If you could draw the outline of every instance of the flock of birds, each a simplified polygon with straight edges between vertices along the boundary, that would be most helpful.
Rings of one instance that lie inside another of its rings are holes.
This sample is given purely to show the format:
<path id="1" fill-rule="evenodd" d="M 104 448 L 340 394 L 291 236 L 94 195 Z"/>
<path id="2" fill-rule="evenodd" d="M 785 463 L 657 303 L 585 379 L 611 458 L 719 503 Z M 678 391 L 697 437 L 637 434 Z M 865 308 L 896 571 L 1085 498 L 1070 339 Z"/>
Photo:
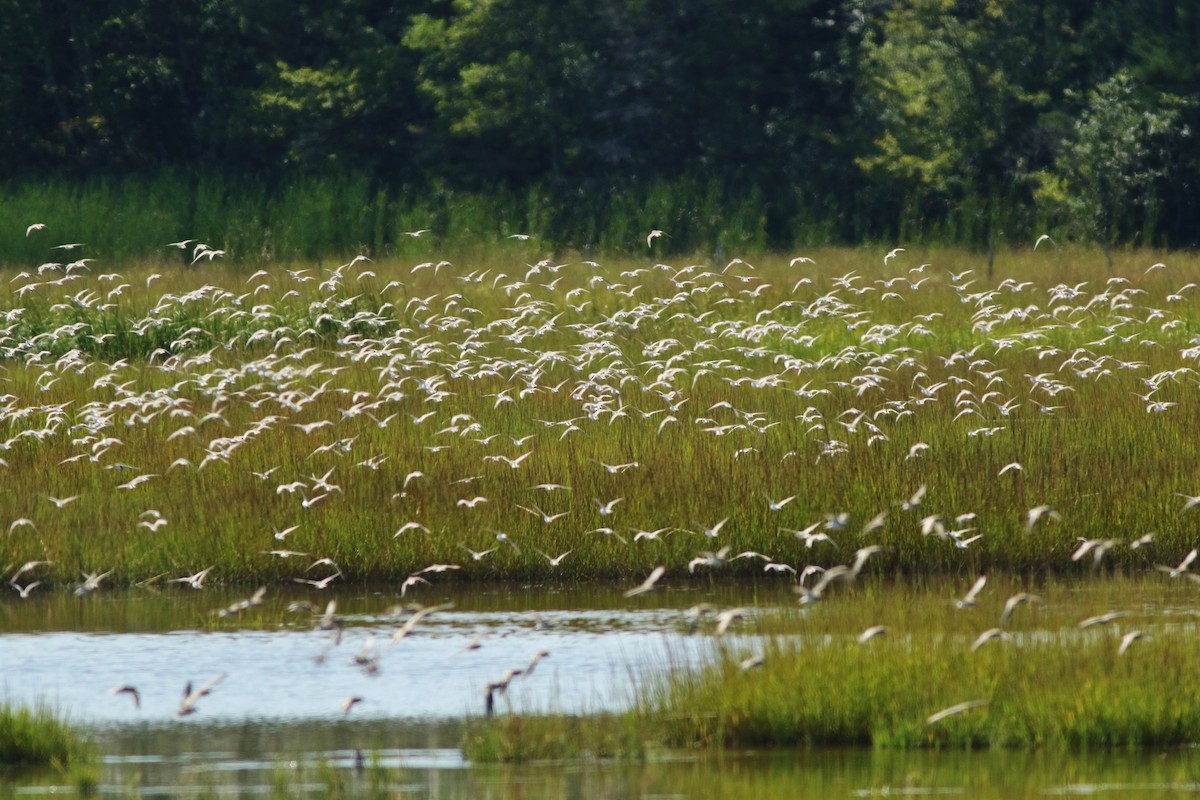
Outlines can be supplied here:
<path id="1" fill-rule="evenodd" d="M 110 492 L 155 497 L 164 509 L 185 486 L 166 482 L 219 467 L 262 489 L 264 507 L 288 514 L 257 546 L 263 557 L 309 564 L 291 580 L 321 592 L 348 575 L 335 558 L 292 549 L 287 542 L 313 511 L 348 502 L 355 487 L 388 485 L 388 509 L 361 512 L 364 519 L 412 508 L 390 538 L 451 536 L 417 515 L 435 474 L 452 497 L 438 513 L 479 534 L 452 543 L 468 562 L 413 565 L 399 587 L 401 597 L 503 551 L 558 569 L 573 553 L 599 546 L 646 547 L 684 534 L 705 543 L 682 564 L 661 563 L 647 551 L 648 576 L 624 596 L 649 594 L 673 571 L 697 573 L 742 560 L 761 561 L 763 572 L 790 576 L 802 605 L 824 600 L 835 585 L 854 581 L 885 546 L 868 540 L 896 518 L 912 519 L 922 534 L 966 551 L 986 536 L 977 514 L 925 514 L 926 484 L 860 523 L 841 510 L 777 528 L 793 557 L 860 544 L 846 564 L 805 564 L 727 545 L 733 514 L 687 524 L 618 523 L 636 492 L 668 484 L 672 476 L 648 473 L 646 459 L 673 434 L 718 449 L 735 463 L 796 471 L 888 447 L 914 463 L 932 457 L 930 444 L 910 439 L 914 418 L 948 410 L 965 440 L 1000 434 L 1019 410 L 1052 419 L 1064 413 L 1080 385 L 1106 383 L 1136 397 L 1148 416 L 1173 412 L 1196 386 L 1200 345 L 1182 312 L 1197 284 L 1168 285 L 1166 264 L 1154 264 L 1135 280 L 1118 276 L 1044 286 L 1009 278 L 987 287 L 975 273 L 906 263 L 902 247 L 886 254 L 878 277 L 822 275 L 807 256 L 767 270 L 738 258 L 719 266 L 654 264 L 615 271 L 593 261 L 463 269 L 444 261 L 384 269 L 363 255 L 337 267 L 266 267 L 247 275 L 222 267 L 232 289 L 208 281 L 222 250 L 191 238 L 166 245 L 189 253 L 187 272 L 130 277 L 85 258 L 44 263 L 9 279 L 11 304 L 0 313 L 0 352 L 13 390 L 0 396 L 1 453 L 63 453 L 59 466 L 111 472 Z M 30 579 L 62 556 L 38 548 L 38 532 L 93 490 L 60 495 L 6 496 L 8 583 L 22 600 L 44 583 Z M 821 501 L 801 493 L 778 498 L 757 482 L 741 499 L 766 520 Z M 187 451 L 168 463 L 125 463 L 121 455 L 131 434 L 160 436 L 163 452 Z M 595 494 L 576 491 L 538 467 L 543 452 L 570 453 L 575 475 L 586 474 Z M 1070 556 L 1097 564 L 1118 545 L 1141 549 L 1154 541 L 1149 533 L 1124 543 L 1115 538 L 1082 539 Z M 214 565 L 180 575 L 124 576 L 132 582 L 167 580 L 201 591 Z M 159 507 L 146 507 L 130 524 L 147 537 L 174 523 Z M 544 531 L 564 527 L 561 549 L 523 547 L 519 530 Z M 412 452 L 364 449 L 390 426 L 403 427 Z M 283 430 L 299 456 L 272 464 L 260 441 Z M 999 625 L 981 634 L 974 647 L 1005 638 L 1004 625 L 1016 608 L 1037 598 L 1024 592 L 1009 599 Z M 1026 532 L 1054 523 L 1060 512 L 1045 503 L 1020 511 Z M 712 616 L 721 634 L 747 610 L 697 607 L 688 618 Z M 224 676 L 185 692 L 177 715 L 188 716 Z M 94 593 L 117 567 L 89 572 L 83 564 L 77 595 Z M 139 358 L 104 359 L 111 347 L 161 341 Z M 532 673 L 538 657 L 487 686 L 488 703 L 516 677 Z M 1163 573 L 1193 579 L 1196 550 Z M 262 604 L 263 590 L 219 612 L 234 616 Z M 1017 479 L 1026 467 L 1014 460 L 996 468 L 994 479 Z M 959 604 L 971 607 L 986 583 L 982 576 Z M 995 364 L 1018 354 L 1034 373 Z M 418 609 L 400 629 L 408 632 L 435 607 Z M 1120 654 L 1145 635 L 1135 630 L 1121 638 Z M 967 336 L 970 345 L 949 349 L 937 342 Z M 64 381 L 81 389 L 84 396 L 59 396 Z M 519 484 L 532 500 L 503 499 Z M 1200 506 L 1200 497 L 1182 495 L 1184 512 Z M 332 603 L 316 625 L 334 627 Z M 498 522 L 496 507 L 504 503 L 512 524 Z M 887 631 L 876 627 L 859 636 L 864 643 Z M 86 245 L 73 243 L 51 249 L 70 253 Z M 564 529 L 590 517 L 596 527 Z"/>

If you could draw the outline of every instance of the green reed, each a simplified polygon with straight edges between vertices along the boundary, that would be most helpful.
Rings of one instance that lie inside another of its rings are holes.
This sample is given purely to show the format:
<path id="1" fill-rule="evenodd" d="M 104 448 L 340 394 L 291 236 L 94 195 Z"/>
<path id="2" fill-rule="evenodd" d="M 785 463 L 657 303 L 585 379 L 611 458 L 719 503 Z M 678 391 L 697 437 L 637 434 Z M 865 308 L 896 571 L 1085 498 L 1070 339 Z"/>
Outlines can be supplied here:
<path id="1" fill-rule="evenodd" d="M 1152 747 L 1191 744 L 1200 736 L 1200 696 L 1185 678 L 1199 648 L 1192 628 L 1149 619 L 1144 606 L 1112 628 L 1053 627 L 1053 614 L 1034 609 L 1015 613 L 1006 627 L 1013 640 L 989 642 L 972 652 L 970 645 L 985 626 L 996 625 L 994 604 L 968 611 L 953 610 L 947 601 L 920 601 L 889 589 L 887 603 L 913 602 L 901 615 L 843 598 L 829 601 L 857 606 L 836 614 L 841 630 L 828 629 L 818 608 L 787 626 L 791 633 L 769 635 L 761 640 L 735 640 L 723 649 L 712 665 L 693 674 L 673 674 L 650 691 L 648 719 L 662 720 L 665 742 L 673 746 L 864 745 L 879 747 Z M 900 620 L 886 634 L 861 644 L 856 641 L 857 632 L 892 617 Z M 927 720 L 940 710 L 976 700 L 981 705 L 932 723 Z M 1118 655 L 1122 634 L 1141 629 L 1147 635 Z M 741 666 L 751 651 L 763 658 L 762 665 L 748 670 Z M 1046 591 L 1045 603 L 1053 603 L 1053 591 Z M 1124 603 L 1135 604 L 1128 592 Z"/>
<path id="2" fill-rule="evenodd" d="M 1178 622 L 1177 608 L 1194 598 L 1194 590 L 1155 578 L 1031 583 L 995 574 L 972 608 L 963 608 L 916 582 L 870 581 L 841 586 L 824 602 L 795 609 L 751 610 L 729 628 L 712 658 L 698 669 L 684 668 L 670 652 L 662 676 L 638 688 L 634 708 L 614 719 L 592 720 L 616 752 L 628 756 L 661 749 L 855 746 L 883 749 L 946 748 L 1171 748 L 1200 740 L 1200 696 L 1188 678 L 1200 648 L 1194 624 Z M 569 718 L 510 715 L 477 723 L 463 745 L 471 758 L 481 760 L 529 760 L 560 752 L 562 741 L 594 735 Z M 981 633 L 998 625 L 1005 600 L 1020 589 L 1035 592 L 1037 599 L 1013 612 L 1002 625 L 1005 637 L 971 648 Z M 1088 616 L 1116 611 L 1123 615 L 1107 625 L 1079 626 Z M 878 624 L 887 632 L 860 644 L 859 634 Z M 1134 631 L 1144 635 L 1120 653 L 1123 638 Z M 712 635 L 713 622 L 700 622 L 694 636 Z M 638 742 L 641 749 L 620 750 L 616 741 Z M 967 707 L 938 719 L 934 715 L 961 704 Z"/>
<path id="3" fill-rule="evenodd" d="M 64 769 L 86 763 L 91 755 L 90 747 L 61 715 L 44 706 L 34 708 L 20 707 L 5 702 L 0 704 L 0 766 L 54 766 Z"/>

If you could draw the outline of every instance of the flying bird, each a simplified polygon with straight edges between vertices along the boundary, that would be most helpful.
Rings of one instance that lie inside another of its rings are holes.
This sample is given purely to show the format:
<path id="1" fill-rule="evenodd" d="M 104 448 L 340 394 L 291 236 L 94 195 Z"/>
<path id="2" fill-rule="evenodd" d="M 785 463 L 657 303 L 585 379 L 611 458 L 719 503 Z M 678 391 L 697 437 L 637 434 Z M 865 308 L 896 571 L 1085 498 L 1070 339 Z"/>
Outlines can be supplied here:
<path id="1" fill-rule="evenodd" d="M 978 596 L 985 586 L 988 580 L 986 575 L 982 575 L 977 578 L 964 597 L 955 601 L 955 606 L 960 609 L 969 608 L 974 607 Z"/>
<path id="2" fill-rule="evenodd" d="M 978 699 L 959 703 L 939 711 L 926 718 L 925 725 L 933 725 L 940 721 L 949 717 L 958 715 L 970 710 L 986 706 L 990 702 L 986 699 Z"/>
<path id="3" fill-rule="evenodd" d="M 625 592 L 624 597 L 628 598 L 640 595 L 651 591 L 659 580 L 665 573 L 667 567 L 660 565 L 653 569 L 649 576 L 638 586 Z"/>

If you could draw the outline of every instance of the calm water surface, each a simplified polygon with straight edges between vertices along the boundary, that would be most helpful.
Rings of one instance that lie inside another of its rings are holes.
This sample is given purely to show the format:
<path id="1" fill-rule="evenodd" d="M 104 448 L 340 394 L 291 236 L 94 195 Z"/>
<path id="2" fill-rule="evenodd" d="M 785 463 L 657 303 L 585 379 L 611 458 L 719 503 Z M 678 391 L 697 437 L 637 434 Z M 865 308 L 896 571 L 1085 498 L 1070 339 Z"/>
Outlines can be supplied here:
<path id="1" fill-rule="evenodd" d="M 714 645 L 710 636 L 689 634 L 682 610 L 698 602 L 755 607 L 764 615 L 796 605 L 784 583 L 653 593 L 630 602 L 616 589 L 473 589 L 420 597 L 425 604 L 452 602 L 454 607 L 427 616 L 410 636 L 391 646 L 390 639 L 404 617 L 394 607 L 405 602 L 394 589 L 341 587 L 337 593 L 273 591 L 262 606 L 234 619 L 213 614 L 243 595 L 219 590 L 108 591 L 81 598 L 60 591 L 0 605 L 0 677 L 7 700 L 53 705 L 86 730 L 104 754 L 100 791 L 106 795 L 172 796 L 389 796 L 522 798 L 577 797 L 808 797 L 943 796 L 1002 798 L 1034 796 L 1168 797 L 1200 794 L 1200 754 L 1185 750 L 1162 753 L 904 753 L 815 750 L 670 756 L 645 764 L 534 764 L 517 768 L 466 764 L 457 746 L 465 720 L 482 714 L 484 686 L 543 650 L 549 652 L 529 679 L 515 679 L 499 713 L 542 711 L 584 712 L 625 707 L 644 678 L 701 661 Z M 21 773 L 0 776 L 0 797 L 72 791 L 58 775 Z M 333 597 L 344 625 L 340 644 L 332 645 L 333 633 L 314 629 L 315 614 L 288 611 L 289 602 L 306 599 L 322 608 Z M 227 675 L 186 719 L 173 719 L 186 683 L 199 684 L 220 675 Z M 1054 606 L 1065 617 L 1093 612 L 1105 599 L 1060 590 Z M 111 689 L 125 684 L 139 688 L 141 707 Z M 953 597 L 958 583 L 921 589 Z M 343 715 L 342 700 L 351 695 L 363 700 Z M 360 654 L 378 664 L 372 673 L 354 660 Z M 1162 613 L 1188 613 L 1185 604 Z"/>

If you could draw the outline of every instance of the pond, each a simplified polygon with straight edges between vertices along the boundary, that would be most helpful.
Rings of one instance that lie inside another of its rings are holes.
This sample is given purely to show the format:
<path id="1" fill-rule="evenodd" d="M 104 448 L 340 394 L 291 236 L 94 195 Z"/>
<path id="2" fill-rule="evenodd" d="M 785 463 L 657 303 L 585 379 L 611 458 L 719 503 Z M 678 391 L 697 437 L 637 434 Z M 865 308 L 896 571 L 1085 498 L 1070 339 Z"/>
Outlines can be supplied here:
<path id="1" fill-rule="evenodd" d="M 763 797 L 931 795 L 1008 798 L 1040 794 L 1094 794 L 1106 797 L 1167 797 L 1200 791 L 1200 759 L 1190 750 L 1149 753 L 905 752 L 812 749 L 762 752 L 677 753 L 642 764 L 593 763 L 502 766 L 468 764 L 457 747 L 465 721 L 483 715 L 485 686 L 545 650 L 532 674 L 514 680 L 495 708 L 501 714 L 553 711 L 582 713 L 627 707 L 644 678 L 702 662 L 717 640 L 691 632 L 683 610 L 699 602 L 755 609 L 763 617 L 797 608 L 786 583 L 654 592 L 630 601 L 614 588 L 471 588 L 441 593 L 435 602 L 449 606 L 425 615 L 399 642 L 392 639 L 410 613 L 394 587 L 343 587 L 332 593 L 288 589 L 269 591 L 261 606 L 236 616 L 215 614 L 247 595 L 229 590 L 107 591 L 82 598 L 60 591 L 0 605 L 0 677 L 8 701 L 53 706 L 86 731 L 103 753 L 100 791 L 106 795 L 173 796 L 286 796 L 565 797 Z M 1100 581 L 1055 588 L 1046 620 L 1066 620 L 1127 599 L 1131 587 Z M 68 791 L 60 775 L 22 772 L 0 778 L 0 796 Z M 194 712 L 175 719 L 187 684 L 198 686 L 223 676 L 209 694 L 194 701 Z M 954 597 L 958 582 L 906 587 L 905 592 Z M 1155 599 L 1164 614 L 1177 615 L 1189 607 L 1176 595 Z M 331 598 L 338 625 L 322 631 L 319 624 Z M 758 629 L 749 624 L 736 635 L 750 647 Z M 864 591 L 858 604 L 880 603 L 881 592 Z M 114 688 L 136 687 L 140 704 Z M 288 610 L 305 601 L 316 610 Z"/>

